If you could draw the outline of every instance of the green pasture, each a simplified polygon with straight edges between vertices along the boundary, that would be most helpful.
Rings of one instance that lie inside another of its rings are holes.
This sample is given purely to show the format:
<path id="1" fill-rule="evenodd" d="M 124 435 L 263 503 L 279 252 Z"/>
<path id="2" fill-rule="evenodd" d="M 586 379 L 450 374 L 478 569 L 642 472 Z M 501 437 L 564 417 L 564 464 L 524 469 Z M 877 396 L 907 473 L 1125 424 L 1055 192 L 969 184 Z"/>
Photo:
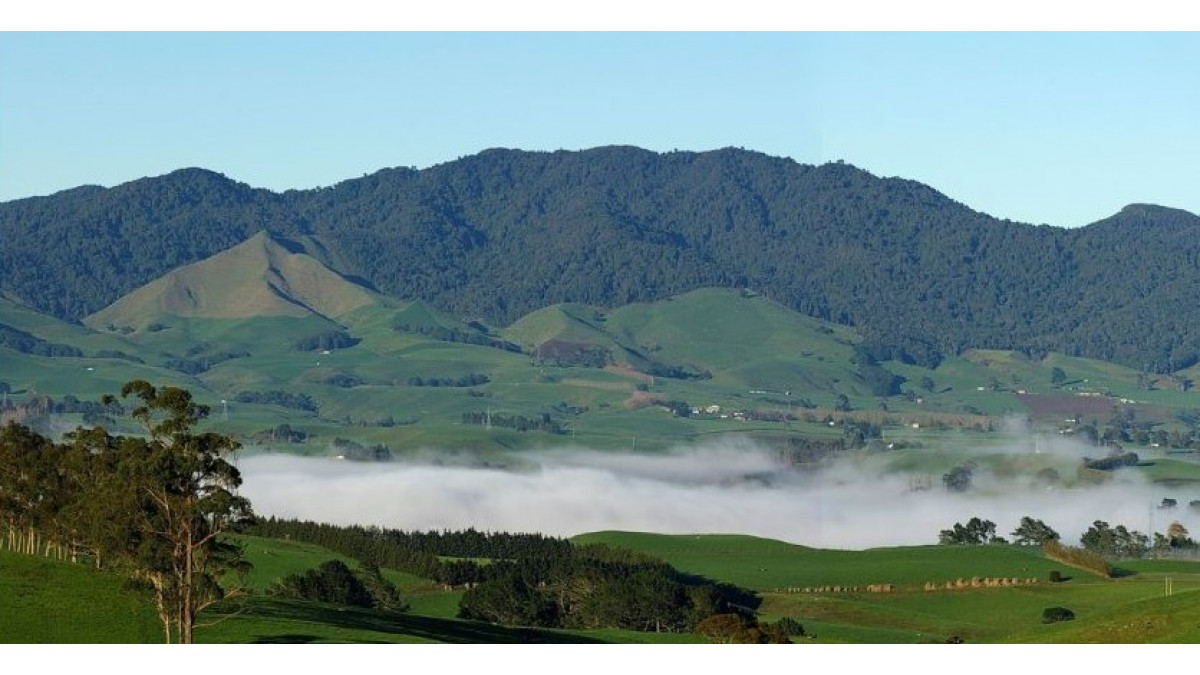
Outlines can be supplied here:
<path id="1" fill-rule="evenodd" d="M 948 547 L 930 546 L 884 548 L 855 551 L 810 548 L 778 541 L 742 535 L 668 535 L 626 532 L 601 532 L 576 536 L 573 541 L 582 544 L 598 543 L 638 550 L 663 559 L 682 571 L 760 591 L 823 586 L 862 586 L 874 584 L 891 584 L 907 587 L 920 587 L 927 582 L 942 583 L 959 579 L 1009 577 L 1046 579 L 1051 569 L 1064 569 L 1062 565 L 1043 558 L 1037 549 L 1011 546 Z"/>
<path id="2" fill-rule="evenodd" d="M 968 642 L 1196 642 L 1200 636 L 1200 561 L 1144 560 L 1119 563 L 1125 577 L 1110 581 L 1042 559 L 1036 551 L 1004 546 L 964 547 L 912 547 L 849 551 L 818 550 L 754 537 L 719 535 L 683 536 L 606 532 L 579 536 L 576 542 L 628 546 L 663 558 L 686 572 L 759 590 L 763 600 L 758 613 L 765 622 L 790 617 L 800 621 L 810 635 L 801 642 L 900 643 L 942 642 L 954 635 Z M 255 568 L 248 579 L 249 594 L 227 600 L 200 614 L 198 643 L 408 643 L 703 642 L 697 636 L 614 630 L 567 631 L 501 627 L 455 619 L 461 591 L 446 592 L 434 582 L 393 570 L 383 570 L 411 607 L 402 614 L 267 597 L 262 591 L 280 577 L 305 570 L 340 556 L 315 545 L 257 537 L 238 537 Z M 161 633 L 148 597 L 126 587 L 123 578 L 80 565 L 0 550 L 0 642 L 160 642 Z M 1040 578 L 1037 583 L 1012 587 L 923 590 L 924 581 L 1027 575 Z M 1077 614 L 1074 622 L 1050 625 L 1040 623 L 1043 608 L 1064 605 Z M 800 592 L 784 591 L 792 581 L 819 586 L 860 586 L 857 591 L 822 589 Z M 860 587 L 879 583 L 896 583 L 894 593 L 871 593 Z M 1063 571 L 1068 580 L 1058 584 L 1045 581 L 1050 569 Z"/>
<path id="3" fill-rule="evenodd" d="M 143 596 L 126 588 L 124 578 L 94 570 L 86 566 L 0 550 L 0 643 L 109 643 L 158 642 L 162 640 L 162 630 L 152 606 Z"/>
<path id="4" fill-rule="evenodd" d="M 607 532 L 576 536 L 575 542 L 625 546 L 661 557 L 683 571 L 760 590 L 764 601 L 758 610 L 764 621 L 790 617 L 800 621 L 814 642 L 885 643 L 943 642 L 955 635 L 968 642 L 1194 642 L 1200 638 L 1200 603 L 1200 561 L 1150 560 L 1120 562 L 1127 576 L 1112 581 L 1042 558 L 1037 550 L 1008 546 L 952 547 L 910 547 L 849 551 L 820 550 L 752 537 L 725 535 L 667 535 Z M 1038 581 L 1010 587 L 967 587 L 948 591 L 943 582 L 1005 576 Z M 1041 611 L 1051 606 L 1066 606 L 1076 613 L 1076 620 L 1066 624 L 1043 625 Z M 865 585 L 895 583 L 893 593 L 870 592 Z M 1047 581 L 1049 570 L 1059 570 L 1067 580 L 1058 584 Z M 925 581 L 941 581 L 937 590 L 925 590 Z M 1164 597 L 1166 578 L 1171 578 L 1172 597 Z M 830 586 L 858 586 L 857 590 L 834 589 Z"/>
<path id="5" fill-rule="evenodd" d="M 1159 581 L 1076 581 L 1011 588 L 989 588 L 948 591 L 911 591 L 888 594 L 832 594 L 828 595 L 768 594 L 759 610 L 765 618 L 791 617 L 801 622 L 817 642 L 942 642 L 954 635 L 968 642 L 1193 642 L 1200 638 L 1200 625 L 1195 620 L 1200 592 L 1200 581 L 1193 580 L 1183 588 L 1176 584 L 1174 595 L 1166 598 Z M 1074 621 L 1047 625 L 1042 622 L 1042 610 L 1058 606 L 1070 608 L 1076 616 Z"/>
<path id="6" fill-rule="evenodd" d="M 1138 465 L 1137 469 L 1152 481 L 1187 481 L 1197 483 L 1184 491 L 1192 496 L 1179 502 L 1182 506 L 1193 499 L 1200 499 L 1200 462 L 1195 459 L 1177 459 L 1161 457 L 1146 458 Z"/>
<path id="7" fill-rule="evenodd" d="M 617 368 L 558 367 L 541 363 L 533 356 L 462 343 L 439 342 L 417 332 L 397 332 L 392 323 L 399 320 L 415 328 L 462 328 L 464 319 L 437 311 L 422 303 L 380 299 L 339 316 L 340 326 L 318 316 L 210 319 L 147 315 L 167 328 L 155 331 L 94 330 L 37 314 L 10 302 L 0 303 L 0 320 L 51 341 L 80 347 L 86 358 L 53 358 L 24 355 L 0 346 L 6 369 L 0 377 L 20 398 L 34 391 L 58 398 L 70 394 L 87 400 L 116 391 L 131 378 L 189 388 L 200 401 L 216 408 L 222 399 L 229 401 L 229 418 L 210 421 L 210 427 L 245 436 L 284 423 L 316 433 L 324 442 L 338 436 L 369 445 L 384 443 L 395 453 L 425 448 L 514 449 L 566 444 L 612 450 L 631 448 L 654 450 L 703 441 L 718 433 L 830 436 L 822 424 L 799 421 L 746 423 L 731 419 L 676 417 L 659 405 L 633 410 L 631 395 L 687 403 L 690 407 L 721 406 L 723 412 L 754 409 L 806 414 L 794 404 L 804 399 L 821 408 L 811 413 L 823 418 L 844 394 L 857 416 L 888 413 L 906 422 L 885 425 L 884 436 L 954 453 L 953 443 L 972 448 L 1010 441 L 1003 431 L 954 436 L 954 416 L 987 414 L 998 431 L 1009 417 L 1028 413 L 1014 392 L 1073 395 L 1086 388 L 1138 400 L 1138 416 L 1166 429 L 1181 428 L 1180 417 L 1200 407 L 1200 392 L 1179 390 L 1168 378 L 1152 377 L 1146 390 L 1135 371 L 1107 363 L 1052 354 L 1035 360 L 1014 352 L 972 350 L 948 358 L 935 370 L 890 361 L 882 365 L 908 379 L 902 387 L 914 396 L 873 397 L 859 375 L 853 349 L 859 338 L 849 329 L 799 315 L 763 297 L 733 290 L 701 289 L 666 300 L 608 310 L 570 303 L 535 311 L 498 333 L 531 349 L 551 338 L 610 348 L 618 359 L 643 368 L 650 362 L 707 370 L 711 379 L 670 379 Z M 562 435 L 472 428 L 462 424 L 463 413 L 488 411 L 530 417 L 550 414 L 568 430 Z M 238 392 L 271 390 L 309 394 L 320 406 L 317 415 L 275 406 L 236 404 Z M 362 341 L 344 350 L 300 352 L 291 347 L 299 340 L 339 327 Z M 243 350 L 251 355 L 224 361 L 193 377 L 163 367 L 169 358 L 205 359 Z M 410 378 L 456 378 L 479 372 L 491 381 L 475 387 L 410 387 Z M 1195 477 L 1191 465 L 1167 464 L 1146 468 L 1154 480 Z M 102 349 L 135 355 L 146 363 L 93 356 Z M 1069 379 L 1059 387 L 1050 382 L 1051 368 L 1061 367 Z M 392 428 L 369 425 L 388 416 L 400 423 Z M 334 377 L 358 379 L 356 386 L 333 386 Z M 313 447 L 280 447 L 281 451 L 315 454 Z"/>

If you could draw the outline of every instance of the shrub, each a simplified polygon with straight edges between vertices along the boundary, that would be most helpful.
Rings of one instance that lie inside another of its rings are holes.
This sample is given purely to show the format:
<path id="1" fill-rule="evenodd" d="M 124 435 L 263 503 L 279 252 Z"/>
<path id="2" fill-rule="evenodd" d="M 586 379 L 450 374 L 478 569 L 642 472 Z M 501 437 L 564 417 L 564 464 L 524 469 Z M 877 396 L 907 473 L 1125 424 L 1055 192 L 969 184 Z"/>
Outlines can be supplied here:
<path id="1" fill-rule="evenodd" d="M 371 593 L 347 565 L 339 560 L 331 560 L 321 564 L 318 568 L 303 573 L 289 575 L 281 580 L 270 590 L 270 594 L 279 597 L 284 597 L 363 607 L 372 607 L 374 603 Z"/>
<path id="2" fill-rule="evenodd" d="M 1049 581 L 1053 583 L 1059 583 L 1063 581 L 1062 573 L 1058 570 L 1050 570 L 1048 577 Z"/>
<path id="3" fill-rule="evenodd" d="M 786 617 L 779 620 L 776 624 L 787 636 L 806 636 L 805 630 L 800 622 L 790 617 Z"/>
<path id="4" fill-rule="evenodd" d="M 1042 622 L 1046 624 L 1065 621 L 1072 621 L 1075 617 L 1074 612 L 1067 608 L 1063 607 L 1050 607 L 1043 610 L 1042 617 Z"/>

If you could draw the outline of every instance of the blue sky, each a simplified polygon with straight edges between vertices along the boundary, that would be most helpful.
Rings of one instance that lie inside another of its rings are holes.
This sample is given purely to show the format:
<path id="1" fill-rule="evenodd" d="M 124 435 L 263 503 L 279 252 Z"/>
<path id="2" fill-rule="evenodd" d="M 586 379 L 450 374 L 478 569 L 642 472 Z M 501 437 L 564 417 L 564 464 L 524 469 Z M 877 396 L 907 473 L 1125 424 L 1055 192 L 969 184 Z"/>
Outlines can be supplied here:
<path id="1" fill-rule="evenodd" d="M 842 159 L 879 175 L 917 179 L 982 212 L 1024 222 L 1076 227 L 1110 215 L 1129 202 L 1149 202 L 1200 212 L 1200 33 L 0 33 L 0 201 L 45 194 L 87 183 L 108 186 L 189 166 L 206 167 L 248 184 L 275 190 L 323 186 L 392 166 L 427 167 L 495 146 L 549 151 L 625 143 L 664 152 L 737 146 L 810 164 Z"/>

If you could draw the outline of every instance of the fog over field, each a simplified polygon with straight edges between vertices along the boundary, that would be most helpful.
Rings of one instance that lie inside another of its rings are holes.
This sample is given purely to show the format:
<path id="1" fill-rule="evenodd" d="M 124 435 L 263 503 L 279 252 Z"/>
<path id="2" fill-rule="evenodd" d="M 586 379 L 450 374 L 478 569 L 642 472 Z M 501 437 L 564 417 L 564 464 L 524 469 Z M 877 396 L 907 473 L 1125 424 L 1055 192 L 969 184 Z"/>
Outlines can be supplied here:
<path id="1" fill-rule="evenodd" d="M 367 463 L 267 454 L 243 458 L 239 463 L 246 482 L 242 489 L 260 515 L 410 530 L 467 528 L 570 536 L 584 532 L 613 529 L 667 533 L 738 533 L 762 536 L 815 547 L 854 549 L 936 543 L 939 531 L 975 516 L 995 521 L 998 534 L 1007 537 L 1025 514 L 1045 521 L 1071 545 L 1097 519 L 1143 532 L 1164 531 L 1171 520 L 1179 520 L 1195 534 L 1200 528 L 1200 519 L 1186 504 L 1200 496 L 1195 489 L 1148 485 L 1131 471 L 1118 471 L 1110 483 L 1097 487 L 1072 489 L 1039 487 L 1029 475 L 1006 479 L 978 471 L 971 493 L 947 493 L 936 475 L 929 490 L 914 491 L 909 475 L 889 474 L 844 462 L 818 472 L 802 472 L 783 466 L 770 452 L 746 443 L 705 446 L 663 454 L 602 453 L 578 448 L 518 453 L 509 469 L 440 465 L 431 460 Z M 1078 462 L 1079 448 L 1059 443 L 1038 450 L 1063 454 L 1064 467 Z M 1165 496 L 1177 499 L 1180 507 L 1168 512 L 1155 509 Z M 1027 452 L 1032 443 L 1017 443 L 1012 452 Z"/>

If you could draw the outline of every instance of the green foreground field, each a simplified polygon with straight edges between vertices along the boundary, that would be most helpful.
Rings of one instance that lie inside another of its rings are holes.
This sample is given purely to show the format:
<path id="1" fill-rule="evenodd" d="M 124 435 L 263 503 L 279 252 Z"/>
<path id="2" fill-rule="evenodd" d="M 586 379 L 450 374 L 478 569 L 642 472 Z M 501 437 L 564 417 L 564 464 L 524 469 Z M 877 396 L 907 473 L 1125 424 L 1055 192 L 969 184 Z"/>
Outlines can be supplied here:
<path id="1" fill-rule="evenodd" d="M 849 551 L 820 550 L 752 537 L 723 535 L 684 536 L 606 532 L 579 536 L 573 541 L 624 546 L 659 556 L 686 573 L 742 585 L 761 594 L 760 618 L 771 621 L 789 616 L 801 622 L 808 634 L 797 642 L 836 643 L 925 643 L 952 640 L 993 643 L 1200 642 L 1200 561 L 1135 560 L 1120 565 L 1128 576 L 1107 580 L 1045 560 L 1036 550 L 1007 546 L 955 547 L 928 546 Z M 411 607 L 403 614 L 271 598 L 263 592 L 277 579 L 341 556 L 314 545 L 248 536 L 241 541 L 255 570 L 243 581 L 250 592 L 202 613 L 198 643 L 595 643 L 664 643 L 703 642 L 698 636 L 613 630 L 571 631 L 497 626 L 455 618 L 460 591 L 446 591 L 429 580 L 385 569 Z M 162 637 L 150 604 L 118 577 L 77 565 L 0 550 L 0 643 L 155 643 Z M 1042 610 L 1058 605 L 1075 611 L 1075 621 L 1043 625 Z M 1024 583 L 1010 587 L 971 587 L 971 578 L 1019 577 Z M 1047 581 L 1050 570 L 1061 570 L 1067 580 L 1058 584 Z M 866 587 L 892 584 L 890 592 L 874 592 Z M 945 583 L 960 580 L 966 587 L 947 590 Z M 925 590 L 926 582 L 938 582 L 937 590 Z"/>

